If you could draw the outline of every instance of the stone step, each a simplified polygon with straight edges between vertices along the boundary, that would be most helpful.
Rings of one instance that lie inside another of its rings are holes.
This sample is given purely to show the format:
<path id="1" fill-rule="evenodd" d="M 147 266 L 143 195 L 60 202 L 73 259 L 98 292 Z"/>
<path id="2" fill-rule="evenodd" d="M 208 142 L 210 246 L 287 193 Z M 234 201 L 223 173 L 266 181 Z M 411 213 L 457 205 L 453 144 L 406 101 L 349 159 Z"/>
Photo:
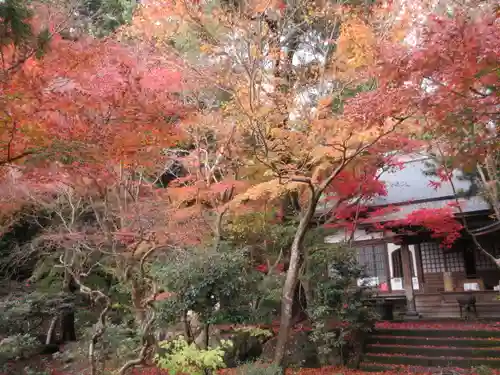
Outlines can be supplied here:
<path id="1" fill-rule="evenodd" d="M 464 347 L 442 346 L 427 346 L 393 345 L 369 344 L 366 348 L 366 352 L 370 354 L 396 354 L 418 356 L 447 357 L 480 358 L 491 358 L 500 357 L 500 348 L 480 348 Z"/>
<path id="2" fill-rule="evenodd" d="M 370 335 L 367 340 L 367 344 L 399 345 L 428 346 L 447 346 L 458 347 L 477 348 L 500 347 L 500 337 L 494 338 L 455 337 L 436 338 L 425 336 L 415 336 L 411 337 L 405 336 L 397 336 L 389 335 L 391 336 L 379 335 Z"/>
<path id="3" fill-rule="evenodd" d="M 376 328 L 372 334 L 379 336 L 418 337 L 441 338 L 447 338 L 451 337 L 458 338 L 500 338 L 500 330 L 485 330 L 463 329 L 450 329 L 442 328 L 444 329 L 434 328 L 436 329 L 416 328 L 401 329 L 391 328 Z"/>
<path id="4" fill-rule="evenodd" d="M 492 368 L 500 368 L 500 358 L 472 358 L 452 357 L 448 356 L 444 357 L 428 356 L 419 356 L 396 354 L 384 354 L 366 353 L 364 356 L 364 362 L 366 363 L 413 366 L 432 367 L 449 367 L 470 368 L 483 365 Z"/>
<path id="5" fill-rule="evenodd" d="M 467 375 L 471 375 L 472 369 L 462 369 L 455 367 L 450 368 L 444 367 L 433 367 L 411 366 L 396 365 L 386 364 L 381 364 L 365 362 L 361 364 L 359 370 L 366 372 L 388 372 L 402 374 L 409 374 L 413 373 L 418 374 L 434 374 Z"/>

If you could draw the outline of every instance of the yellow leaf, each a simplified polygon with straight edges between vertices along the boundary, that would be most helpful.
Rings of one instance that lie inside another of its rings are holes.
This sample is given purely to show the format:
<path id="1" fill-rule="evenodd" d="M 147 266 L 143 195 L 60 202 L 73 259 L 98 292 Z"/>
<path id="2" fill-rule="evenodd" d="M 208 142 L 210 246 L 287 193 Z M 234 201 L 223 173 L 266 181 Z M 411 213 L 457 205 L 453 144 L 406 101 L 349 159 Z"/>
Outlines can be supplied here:
<path id="1" fill-rule="evenodd" d="M 204 44 L 200 46 L 200 51 L 204 53 L 206 53 L 211 52 L 212 48 L 212 46 L 205 44 Z"/>

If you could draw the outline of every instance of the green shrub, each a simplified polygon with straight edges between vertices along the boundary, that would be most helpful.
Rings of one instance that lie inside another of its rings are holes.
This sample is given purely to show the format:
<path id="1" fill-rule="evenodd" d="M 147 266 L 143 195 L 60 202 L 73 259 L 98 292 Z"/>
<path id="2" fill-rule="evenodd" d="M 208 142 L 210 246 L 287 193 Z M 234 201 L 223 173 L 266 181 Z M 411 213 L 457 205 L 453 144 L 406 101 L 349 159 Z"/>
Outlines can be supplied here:
<path id="1" fill-rule="evenodd" d="M 24 370 L 25 375 L 51 375 L 51 372 L 48 370 L 41 370 L 33 369 L 29 367 L 25 367 Z"/>
<path id="2" fill-rule="evenodd" d="M 96 362 L 102 367 L 110 367 L 117 366 L 137 356 L 137 348 L 140 347 L 140 336 L 137 330 L 124 324 L 117 324 L 107 323 L 105 332 L 95 345 L 94 352 Z M 82 339 L 72 345 L 61 352 L 54 353 L 53 357 L 64 363 L 86 361 L 88 356 L 88 346 L 92 336 L 95 331 L 94 327 L 87 327 L 82 333 Z"/>
<path id="3" fill-rule="evenodd" d="M 247 332 L 251 335 L 249 336 L 257 337 L 262 336 L 260 337 L 269 338 L 273 336 L 273 334 L 270 330 L 257 327 L 253 327 L 249 326 L 251 327 L 242 327 L 234 329 L 234 332 L 243 332 L 241 333 Z"/>
<path id="4" fill-rule="evenodd" d="M 29 357 L 41 347 L 40 342 L 34 337 L 28 334 L 18 334 L 7 337 L 0 342 L 0 360 L 7 360 L 27 358 Z"/>
<path id="5" fill-rule="evenodd" d="M 336 246 L 318 246 L 310 250 L 309 262 L 306 277 L 310 282 L 312 297 L 308 304 L 309 315 L 313 322 L 313 329 L 310 337 L 317 347 L 319 358 L 324 364 L 328 364 L 337 357 L 344 363 L 358 361 L 363 342 L 366 332 L 371 330 L 377 318 L 375 311 L 365 301 L 371 293 L 370 289 L 362 285 L 357 287 L 357 279 L 364 277 L 364 268 L 357 263 L 356 251 L 343 243 Z M 334 329 L 328 324 L 332 319 L 344 323 Z"/>
<path id="6" fill-rule="evenodd" d="M 184 373 L 192 375 L 202 375 L 207 371 L 213 371 L 225 367 L 224 359 L 225 349 L 232 346 L 232 341 L 222 341 L 220 346 L 216 348 L 203 349 L 199 349 L 194 343 L 188 344 L 184 337 L 181 336 L 173 341 L 165 341 L 160 343 L 160 348 L 164 350 L 165 354 L 156 354 L 155 359 L 159 367 L 168 370 L 171 375 L 178 373 Z"/>
<path id="7" fill-rule="evenodd" d="M 492 375 L 494 370 L 489 367 L 484 365 L 481 365 L 473 368 L 473 373 L 477 374 L 478 375 Z"/>
<path id="8" fill-rule="evenodd" d="M 226 248 L 222 246 L 217 251 L 210 249 L 193 249 L 187 250 L 180 255 L 173 256 L 166 261 L 155 265 L 152 271 L 153 275 L 157 278 L 162 289 L 173 292 L 175 296 L 158 303 L 158 323 L 168 325 L 179 322 L 183 311 L 191 310 L 198 314 L 200 321 L 204 324 L 215 324 L 223 322 L 240 323 L 247 321 L 251 315 L 250 303 L 254 293 L 256 279 L 261 276 L 252 268 L 245 251 Z"/>
<path id="9" fill-rule="evenodd" d="M 65 293 L 49 294 L 33 292 L 27 294 L 17 293 L 13 293 L 0 300 L 0 333 L 8 336 L 12 335 L 33 333 L 36 328 L 41 326 L 43 321 L 48 320 L 55 316 L 67 311 L 72 311 L 74 307 L 74 296 Z"/>

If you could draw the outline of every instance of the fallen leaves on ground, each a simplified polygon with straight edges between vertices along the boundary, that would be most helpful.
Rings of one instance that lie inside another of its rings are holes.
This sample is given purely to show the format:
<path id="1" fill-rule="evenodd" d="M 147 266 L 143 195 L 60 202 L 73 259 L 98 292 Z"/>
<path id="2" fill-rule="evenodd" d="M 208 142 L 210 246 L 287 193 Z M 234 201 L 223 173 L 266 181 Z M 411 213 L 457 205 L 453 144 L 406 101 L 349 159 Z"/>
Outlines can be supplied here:
<path id="1" fill-rule="evenodd" d="M 335 367 L 329 366 L 318 368 L 304 368 L 300 369 L 294 368 L 287 369 L 286 375 L 402 375 L 406 374 L 419 375 L 437 375 L 436 368 L 431 368 L 419 366 L 391 365 L 381 365 L 388 370 L 378 372 L 357 370 L 341 367 Z M 130 371 L 130 375 L 169 375 L 168 371 L 154 367 L 136 368 Z M 457 375 L 480 375 L 481 371 L 473 369 L 445 368 L 451 373 Z M 229 369 L 223 369 L 218 371 L 217 375 L 244 375 L 239 368 L 233 368 Z M 48 374 L 53 375 L 71 375 L 63 371 L 53 370 Z M 488 375 L 500 375 L 500 369 L 489 369 Z M 439 370 L 444 370 L 439 373 L 447 373 L 444 368 Z M 4 374 L 0 373 L 2 375 L 11 375 L 9 374 Z M 375 365 L 381 366 L 379 363 Z M 369 366 L 369 363 L 364 364 Z"/>
<path id="2" fill-rule="evenodd" d="M 500 341 L 497 337 L 492 337 L 486 338 L 478 337 L 466 338 L 459 336 L 458 337 L 452 336 L 448 337 L 448 336 L 444 339 L 454 341 L 452 340 L 459 341 L 457 340 L 478 341 Z M 377 333 L 376 337 L 379 339 L 387 338 L 394 339 L 408 339 L 408 336 L 388 335 L 378 335 Z M 425 336 L 411 336 L 411 339 L 416 340 L 441 340 L 444 338 L 435 337 L 437 338 L 432 338 Z"/>
<path id="3" fill-rule="evenodd" d="M 379 372 L 369 372 L 339 367 L 306 368 L 300 369 L 288 369 L 285 375 L 401 375 L 405 374 L 422 375 L 436 375 L 437 373 L 435 368 L 428 368 L 416 366 L 404 366 L 387 366 L 388 370 Z M 445 370 L 450 370 L 450 373 L 458 375 L 479 375 L 478 371 L 474 370 L 468 370 L 457 368 L 448 368 Z M 226 369 L 221 371 L 218 373 L 225 375 L 239 375 L 238 369 Z M 500 375 L 500 370 L 491 369 L 490 375 Z M 444 370 L 442 373 L 446 373 Z"/>
<path id="4" fill-rule="evenodd" d="M 500 347 L 491 347 L 481 348 L 461 346 L 436 345 L 416 345 L 394 344 L 382 344 L 376 343 L 378 344 L 370 344 L 370 347 L 389 348 L 415 348 L 438 349 L 449 349 L 456 350 L 454 349 L 463 350 L 500 350 Z"/>

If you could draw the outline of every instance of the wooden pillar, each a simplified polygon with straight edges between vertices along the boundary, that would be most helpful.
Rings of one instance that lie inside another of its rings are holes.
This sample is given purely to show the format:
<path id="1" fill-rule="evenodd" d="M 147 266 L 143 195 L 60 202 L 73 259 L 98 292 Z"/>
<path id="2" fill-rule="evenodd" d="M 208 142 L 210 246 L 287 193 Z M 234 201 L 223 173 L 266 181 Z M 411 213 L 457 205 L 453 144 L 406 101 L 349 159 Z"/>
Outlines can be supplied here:
<path id="1" fill-rule="evenodd" d="M 419 317 L 416 308 L 414 296 L 413 283 L 413 277 L 411 257 L 411 253 L 407 244 L 402 244 L 401 247 L 402 271 L 403 271 L 403 284 L 405 292 L 406 300 L 406 309 L 405 318 L 410 319 L 418 319 Z"/>

